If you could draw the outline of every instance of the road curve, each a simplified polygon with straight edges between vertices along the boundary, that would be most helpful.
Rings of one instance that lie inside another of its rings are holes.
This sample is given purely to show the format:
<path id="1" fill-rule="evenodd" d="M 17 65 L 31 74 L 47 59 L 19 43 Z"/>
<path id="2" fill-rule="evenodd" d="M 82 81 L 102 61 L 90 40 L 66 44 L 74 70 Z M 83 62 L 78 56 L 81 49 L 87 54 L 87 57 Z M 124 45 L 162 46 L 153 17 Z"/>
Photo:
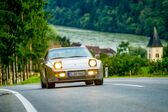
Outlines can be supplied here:
<path id="1" fill-rule="evenodd" d="M 19 85 L 15 86 L 3 87 L 3 88 L 11 90 L 16 91 L 25 97 L 35 108 L 39 112 L 168 112 L 168 78 L 118 78 L 116 79 L 105 79 L 103 86 L 87 86 L 83 83 L 72 83 L 60 84 L 56 85 L 56 88 L 52 89 L 41 89 L 40 84 Z M 22 103 L 13 95 L 8 92 L 1 91 L 2 87 L 0 89 L 0 112 L 24 112 L 26 111 Z M 14 106 L 5 106 L 9 104 Z M 15 106 L 17 101 L 17 109 Z M 14 108 L 16 109 L 11 109 Z"/>

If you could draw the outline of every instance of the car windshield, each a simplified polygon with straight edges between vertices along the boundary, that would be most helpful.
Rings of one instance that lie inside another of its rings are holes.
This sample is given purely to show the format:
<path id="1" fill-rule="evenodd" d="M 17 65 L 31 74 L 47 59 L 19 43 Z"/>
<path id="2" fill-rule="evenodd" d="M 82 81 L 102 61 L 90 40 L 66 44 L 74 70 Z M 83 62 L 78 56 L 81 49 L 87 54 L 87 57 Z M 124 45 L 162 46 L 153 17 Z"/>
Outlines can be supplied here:
<path id="1" fill-rule="evenodd" d="M 92 57 L 91 53 L 87 50 L 89 49 L 83 48 L 61 48 L 59 49 L 54 49 L 49 51 L 48 58 L 51 59 L 68 58 L 83 57 Z"/>

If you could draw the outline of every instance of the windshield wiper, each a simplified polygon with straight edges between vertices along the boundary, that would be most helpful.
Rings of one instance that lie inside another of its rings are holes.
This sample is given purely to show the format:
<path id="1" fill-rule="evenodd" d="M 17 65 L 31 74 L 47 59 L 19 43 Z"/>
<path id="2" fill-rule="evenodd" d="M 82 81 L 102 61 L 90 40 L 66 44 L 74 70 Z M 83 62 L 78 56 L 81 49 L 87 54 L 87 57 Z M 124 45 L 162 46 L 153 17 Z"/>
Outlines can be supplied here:
<path id="1" fill-rule="evenodd" d="M 51 58 L 51 60 L 56 59 L 65 58 L 69 58 L 82 57 L 88 57 L 86 56 L 72 56 L 68 57 L 59 57 Z"/>
<path id="2" fill-rule="evenodd" d="M 51 60 L 55 59 L 66 58 L 68 57 L 53 57 L 55 58 L 51 58 Z"/>
<path id="3" fill-rule="evenodd" d="M 81 57 L 88 57 L 86 56 L 71 56 L 66 58 L 70 58 Z"/>

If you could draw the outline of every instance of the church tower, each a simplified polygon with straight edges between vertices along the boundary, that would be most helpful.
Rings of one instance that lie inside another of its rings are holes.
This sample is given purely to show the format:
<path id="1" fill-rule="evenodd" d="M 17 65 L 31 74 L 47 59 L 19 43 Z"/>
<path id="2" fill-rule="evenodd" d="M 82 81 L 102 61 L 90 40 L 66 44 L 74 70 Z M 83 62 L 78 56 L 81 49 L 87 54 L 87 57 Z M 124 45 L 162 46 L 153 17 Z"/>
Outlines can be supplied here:
<path id="1" fill-rule="evenodd" d="M 152 62 L 153 61 L 162 60 L 163 52 L 163 47 L 159 38 L 158 35 L 156 28 L 155 26 L 154 28 L 154 32 L 153 37 L 151 37 L 147 46 L 147 59 L 148 59 Z"/>

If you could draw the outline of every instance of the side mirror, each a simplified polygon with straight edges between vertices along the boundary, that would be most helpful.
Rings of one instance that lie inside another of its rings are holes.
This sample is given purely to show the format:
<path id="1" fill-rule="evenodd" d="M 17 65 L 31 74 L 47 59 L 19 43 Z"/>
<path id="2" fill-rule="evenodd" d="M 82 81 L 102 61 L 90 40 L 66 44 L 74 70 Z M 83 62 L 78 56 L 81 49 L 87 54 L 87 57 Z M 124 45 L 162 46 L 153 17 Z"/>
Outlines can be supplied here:
<path id="1" fill-rule="evenodd" d="M 95 58 L 98 59 L 100 59 L 100 55 L 99 54 L 95 54 Z"/>

